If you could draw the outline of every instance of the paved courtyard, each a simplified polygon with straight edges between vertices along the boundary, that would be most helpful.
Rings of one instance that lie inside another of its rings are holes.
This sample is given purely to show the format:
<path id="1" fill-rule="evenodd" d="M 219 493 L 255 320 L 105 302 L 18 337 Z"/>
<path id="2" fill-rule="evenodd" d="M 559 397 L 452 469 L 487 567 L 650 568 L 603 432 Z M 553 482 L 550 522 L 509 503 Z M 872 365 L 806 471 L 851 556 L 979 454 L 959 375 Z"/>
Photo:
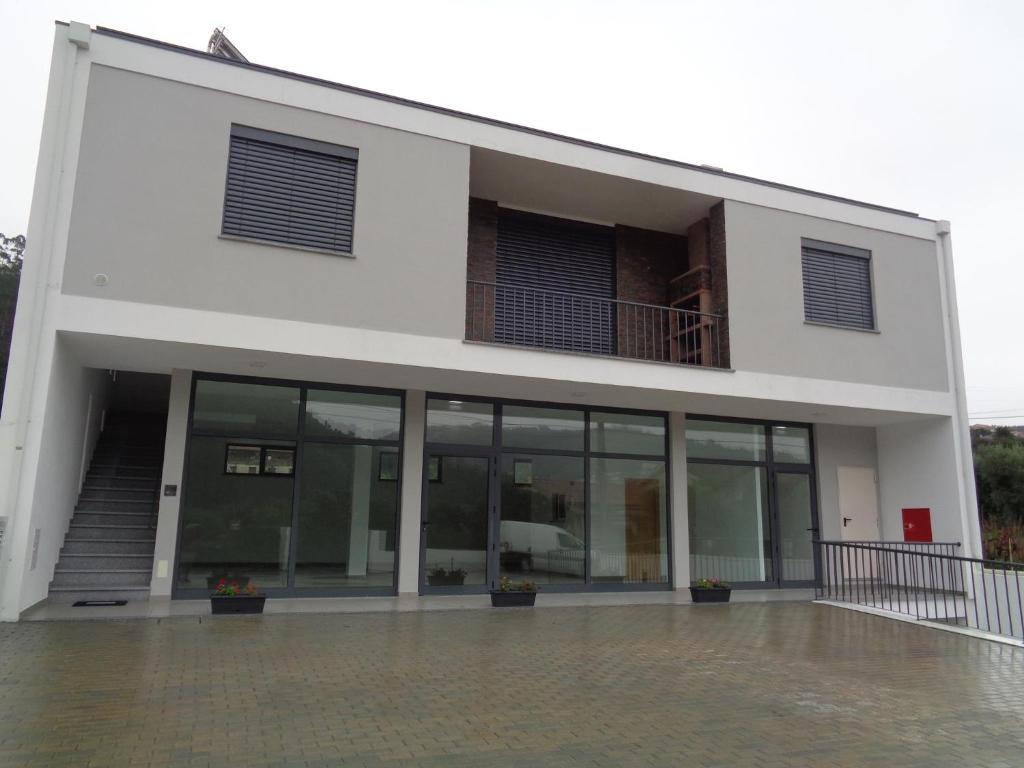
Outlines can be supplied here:
<path id="1" fill-rule="evenodd" d="M 469 611 L 25 623 L 0 626 L 0 766 L 649 766 L 1021 766 L 1024 760 L 1024 650 L 826 606 L 798 602 L 688 607 L 660 605 Z"/>

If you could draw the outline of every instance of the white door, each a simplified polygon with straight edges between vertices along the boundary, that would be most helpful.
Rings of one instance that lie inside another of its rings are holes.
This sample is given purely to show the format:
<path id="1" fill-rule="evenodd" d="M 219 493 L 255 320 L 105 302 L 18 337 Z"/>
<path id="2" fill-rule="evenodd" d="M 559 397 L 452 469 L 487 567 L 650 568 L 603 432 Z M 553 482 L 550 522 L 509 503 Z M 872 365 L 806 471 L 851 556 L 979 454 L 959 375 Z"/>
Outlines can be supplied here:
<path id="1" fill-rule="evenodd" d="M 876 473 L 873 468 L 853 467 L 838 467 L 838 501 L 840 520 L 841 541 L 878 541 L 880 537 Z"/>

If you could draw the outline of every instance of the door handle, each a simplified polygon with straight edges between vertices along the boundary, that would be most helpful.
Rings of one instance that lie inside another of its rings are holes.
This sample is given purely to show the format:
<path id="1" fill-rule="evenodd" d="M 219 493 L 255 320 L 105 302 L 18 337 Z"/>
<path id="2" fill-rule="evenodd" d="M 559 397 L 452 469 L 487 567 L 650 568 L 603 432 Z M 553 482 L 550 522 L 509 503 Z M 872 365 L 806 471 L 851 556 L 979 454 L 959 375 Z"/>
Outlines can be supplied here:
<path id="1" fill-rule="evenodd" d="M 820 529 L 816 527 L 811 527 L 804 530 L 811 532 L 818 533 Z"/>
<path id="2" fill-rule="evenodd" d="M 426 529 L 430 524 L 430 522 L 428 521 L 425 521 L 421 522 L 421 527 L 422 529 Z"/>
<path id="3" fill-rule="evenodd" d="M 852 521 L 853 518 L 845 517 L 842 518 L 843 522 L 843 527 L 847 527 L 848 522 Z"/>

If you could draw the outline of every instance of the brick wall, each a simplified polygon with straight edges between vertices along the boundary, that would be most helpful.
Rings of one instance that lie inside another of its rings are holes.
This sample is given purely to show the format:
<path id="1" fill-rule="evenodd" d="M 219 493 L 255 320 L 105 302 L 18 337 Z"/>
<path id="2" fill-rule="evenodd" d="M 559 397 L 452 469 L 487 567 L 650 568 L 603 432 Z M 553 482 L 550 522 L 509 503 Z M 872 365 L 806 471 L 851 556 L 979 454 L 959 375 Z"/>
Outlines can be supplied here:
<path id="1" fill-rule="evenodd" d="M 467 280 L 492 283 L 496 280 L 497 202 L 474 198 L 469 199 L 467 269 Z M 492 287 L 467 284 L 466 321 L 466 340 L 493 341 L 494 319 L 494 292 Z"/>
<path id="2" fill-rule="evenodd" d="M 621 300 L 664 306 L 668 306 L 668 285 L 670 280 L 687 270 L 687 239 L 682 236 L 618 225 L 616 229 L 616 297 Z M 669 349 L 667 342 L 668 324 L 668 313 L 621 304 L 617 309 L 617 346 L 619 355 L 647 359 L 666 359 Z"/>
<path id="3" fill-rule="evenodd" d="M 708 261 L 712 275 L 712 312 L 721 316 L 722 320 L 719 329 L 719 344 L 721 365 L 727 368 L 731 366 L 730 355 L 728 317 L 728 286 L 724 202 L 719 202 L 709 210 L 708 243 Z"/>

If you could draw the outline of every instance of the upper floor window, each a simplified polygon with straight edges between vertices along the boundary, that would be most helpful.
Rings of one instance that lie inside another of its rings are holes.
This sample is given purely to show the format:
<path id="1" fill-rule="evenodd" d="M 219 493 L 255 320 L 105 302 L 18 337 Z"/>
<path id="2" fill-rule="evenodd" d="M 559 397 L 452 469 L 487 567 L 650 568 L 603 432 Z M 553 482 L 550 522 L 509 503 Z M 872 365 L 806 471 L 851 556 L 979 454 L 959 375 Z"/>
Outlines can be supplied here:
<path id="1" fill-rule="evenodd" d="M 231 130 L 229 159 L 222 229 L 225 235 L 347 254 L 352 252 L 356 176 L 358 149 L 242 126 L 234 125 Z"/>
<path id="2" fill-rule="evenodd" d="M 802 261 L 805 320 L 809 322 L 865 330 L 875 330 L 874 305 L 871 278 L 871 251 L 840 245 L 825 243 L 804 238 L 802 242 Z"/>

